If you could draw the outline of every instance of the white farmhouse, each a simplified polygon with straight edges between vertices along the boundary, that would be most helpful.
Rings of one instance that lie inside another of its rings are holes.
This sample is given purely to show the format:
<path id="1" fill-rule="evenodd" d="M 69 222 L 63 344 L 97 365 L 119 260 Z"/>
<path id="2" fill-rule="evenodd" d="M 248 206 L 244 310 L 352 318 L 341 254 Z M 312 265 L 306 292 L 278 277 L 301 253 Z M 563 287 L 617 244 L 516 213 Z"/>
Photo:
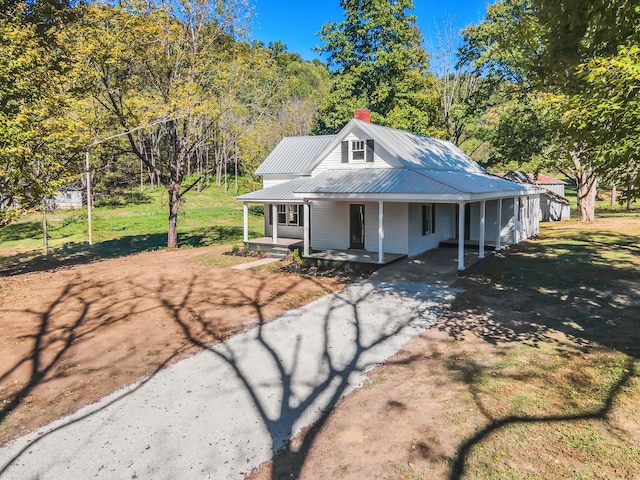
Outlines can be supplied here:
<path id="1" fill-rule="evenodd" d="M 248 205 L 263 204 L 265 208 L 265 238 L 256 241 L 276 245 L 290 245 L 301 241 L 305 257 L 351 259 L 383 264 L 403 256 L 414 256 L 439 246 L 441 242 L 454 241 L 458 244 L 458 270 L 464 270 L 464 245 L 479 246 L 479 257 L 484 257 L 486 247 L 500 250 L 501 246 L 517 243 L 538 233 L 540 209 L 538 187 L 523 185 L 488 174 L 481 166 L 449 142 L 369 123 L 369 111 L 358 110 L 355 117 L 337 135 L 284 138 L 255 172 L 263 178 L 263 189 L 237 197 L 244 205 L 244 242 L 248 243 Z"/>

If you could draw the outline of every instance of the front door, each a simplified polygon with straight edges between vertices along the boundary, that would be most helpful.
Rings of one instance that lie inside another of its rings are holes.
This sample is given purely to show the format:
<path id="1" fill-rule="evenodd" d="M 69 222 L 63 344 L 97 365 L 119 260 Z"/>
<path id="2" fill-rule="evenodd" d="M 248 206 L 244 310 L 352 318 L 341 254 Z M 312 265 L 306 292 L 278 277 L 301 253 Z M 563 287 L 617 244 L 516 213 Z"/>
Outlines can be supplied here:
<path id="1" fill-rule="evenodd" d="M 365 247 L 365 204 L 350 204 L 350 249 L 359 249 L 363 250 Z"/>

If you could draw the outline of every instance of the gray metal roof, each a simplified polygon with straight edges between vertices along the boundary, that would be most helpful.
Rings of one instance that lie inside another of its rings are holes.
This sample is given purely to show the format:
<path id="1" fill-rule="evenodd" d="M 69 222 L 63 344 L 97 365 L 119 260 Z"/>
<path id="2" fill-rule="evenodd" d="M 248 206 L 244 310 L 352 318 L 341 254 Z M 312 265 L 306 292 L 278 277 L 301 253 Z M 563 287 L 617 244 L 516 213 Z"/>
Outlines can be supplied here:
<path id="1" fill-rule="evenodd" d="M 319 157 L 336 138 L 336 135 L 326 135 L 324 136 L 315 136 L 285 137 L 282 140 L 257 169 L 255 173 L 259 175 L 271 174 L 292 175 L 296 174 L 299 175 L 308 174 Z"/>
<path id="2" fill-rule="evenodd" d="M 405 194 L 410 195 L 453 196 L 495 193 L 499 196 L 519 195 L 528 191 L 525 186 L 484 173 L 413 170 L 414 169 L 343 169 L 326 171 L 314 177 L 302 177 L 238 197 L 242 201 L 271 202 L 290 202 L 299 201 L 306 195 L 346 195 L 361 194 L 400 195 Z"/>
<path id="3" fill-rule="evenodd" d="M 436 180 L 448 185 L 457 187 L 460 191 L 471 193 L 512 192 L 515 194 L 528 190 L 525 186 L 512 181 L 506 180 L 490 174 L 483 173 L 452 171 L 429 170 L 421 172 Z"/>
<path id="4" fill-rule="evenodd" d="M 296 188 L 295 193 L 333 193 L 337 194 L 344 193 L 425 193 L 458 194 L 461 190 L 433 179 L 421 173 L 407 169 L 343 169 L 326 171 L 310 179 Z"/>
<path id="5" fill-rule="evenodd" d="M 481 166 L 452 143 L 442 140 L 369 123 L 358 120 L 352 120 L 342 131 L 349 130 L 354 127 L 360 130 L 367 136 L 372 138 L 383 146 L 385 150 L 391 154 L 398 163 L 407 168 L 438 170 L 446 170 L 467 171 L 479 173 L 486 172 Z"/>
<path id="6" fill-rule="evenodd" d="M 237 200 L 244 201 L 269 202 L 274 201 L 284 202 L 295 201 L 300 201 L 294 196 L 294 192 L 299 188 L 302 188 L 310 179 L 310 177 L 300 177 L 293 180 L 252 192 L 236 197 Z"/>

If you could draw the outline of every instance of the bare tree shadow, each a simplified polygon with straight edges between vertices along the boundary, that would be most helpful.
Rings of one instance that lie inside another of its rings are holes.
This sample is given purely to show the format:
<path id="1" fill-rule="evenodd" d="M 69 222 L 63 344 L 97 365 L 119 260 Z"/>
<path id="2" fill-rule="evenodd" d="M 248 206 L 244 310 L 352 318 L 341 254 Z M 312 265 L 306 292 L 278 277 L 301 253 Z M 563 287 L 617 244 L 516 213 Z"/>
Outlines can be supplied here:
<path id="1" fill-rule="evenodd" d="M 32 251 L 4 257 L 0 256 L 0 276 L 12 276 L 31 272 L 46 271 L 65 266 L 77 265 L 90 263 L 102 259 L 115 258 L 148 251 L 166 248 L 167 236 L 164 232 L 155 234 L 131 235 L 95 243 L 94 245 L 74 242 L 53 249 L 46 255 Z M 213 226 L 208 228 L 181 234 L 179 238 L 179 247 L 197 247 L 213 245 L 227 244 L 242 238 L 242 227 Z"/>
<path id="2" fill-rule="evenodd" d="M 608 349 L 625 354 L 626 364 L 620 375 L 611 383 L 596 407 L 590 409 L 580 408 L 578 413 L 547 415 L 519 415 L 493 416 L 483 403 L 474 383 L 486 368 L 469 361 L 457 363 L 454 369 L 459 372 L 486 424 L 459 446 L 453 458 L 449 479 L 459 479 L 463 477 L 472 450 L 491 435 L 511 425 L 564 422 L 596 419 L 606 421 L 619 394 L 637 373 L 633 368 L 640 357 L 640 275 L 635 261 L 618 261 L 614 267 L 603 253 L 612 248 L 590 234 L 580 232 L 567 243 L 559 242 L 551 248 L 535 243 L 516 246 L 506 253 L 506 258 L 492 257 L 478 265 L 457 282 L 466 290 L 456 297 L 451 307 L 439 322 L 438 328 L 459 341 L 469 334 L 495 346 L 524 345 L 534 348 L 551 347 L 560 355 L 567 351 L 567 344 L 584 353 L 598 349 Z M 617 233 L 616 247 L 635 258 L 640 254 L 637 239 Z M 525 382 L 530 379 L 515 375 L 508 379 Z"/>
<path id="3" fill-rule="evenodd" d="M 487 420 L 485 426 L 463 442 L 456 451 L 449 476 L 449 480 L 460 480 L 464 475 L 468 458 L 473 448 L 481 443 L 492 434 L 511 425 L 524 424 L 550 423 L 588 420 L 607 420 L 617 396 L 621 393 L 622 388 L 628 385 L 630 381 L 636 374 L 634 369 L 635 365 L 634 359 L 629 356 L 622 373 L 610 386 L 601 405 L 597 408 L 579 413 L 562 415 L 508 415 L 497 418 L 492 415 L 483 403 L 480 396 L 474 387 L 474 378 L 482 368 L 470 362 L 458 367 L 463 373 L 464 381 L 468 386 L 478 409 Z"/>
<path id="4" fill-rule="evenodd" d="M 271 449 L 274 454 L 271 464 L 271 479 L 299 478 L 308 455 L 319 432 L 339 400 L 356 386 L 359 376 L 379 363 L 385 357 L 371 356 L 372 352 L 403 333 L 408 335 L 405 340 L 434 322 L 440 307 L 435 298 L 448 294 L 445 288 L 403 291 L 403 285 L 380 282 L 364 282 L 330 296 L 330 300 L 315 304 L 303 313 L 295 312 L 280 321 L 283 326 L 303 322 L 302 315 L 313 315 L 311 322 L 292 328 L 293 332 L 284 333 L 281 326 L 266 323 L 263 312 L 264 304 L 246 295 L 245 300 L 252 302 L 260 323 L 251 336 L 251 349 L 261 351 L 262 367 L 268 365 L 272 372 L 266 377 L 247 364 L 246 351 L 228 341 L 215 349 L 202 344 L 184 319 L 186 299 L 177 303 L 167 298 L 163 299 L 187 337 L 195 344 L 221 359 L 231 367 L 242 384 L 270 437 Z M 388 351 L 389 356 L 397 351 L 397 345 Z M 340 342 L 339 337 L 348 337 L 346 343 Z M 311 358 L 307 357 L 309 352 L 315 349 Z M 379 317 L 372 323 L 372 316 Z"/>
<path id="5" fill-rule="evenodd" d="M 56 380 L 59 371 L 69 359 L 70 351 L 75 343 L 100 334 L 105 330 L 125 321 L 134 313 L 144 314 L 147 310 L 143 309 L 122 311 L 118 314 L 114 314 L 114 308 L 118 302 L 102 299 L 101 310 L 97 312 L 90 312 L 93 304 L 88 295 L 89 290 L 108 290 L 120 280 L 90 283 L 81 279 L 67 283 L 54 300 L 41 310 L 28 309 L 23 311 L 8 309 L 2 309 L 1 314 L 21 314 L 30 316 L 36 324 L 31 333 L 24 334 L 19 339 L 31 341 L 32 345 L 27 353 L 19 358 L 12 364 L 4 364 L 0 372 L 0 385 L 21 369 L 29 369 L 28 378 L 16 389 L 2 392 L 5 396 L 0 409 L 0 424 L 27 401 L 28 396 L 38 388 Z M 4 465 L 0 465 L 0 476 L 7 472 L 8 468 L 29 449 L 56 432 L 82 421 L 118 402 L 142 387 L 160 371 L 182 354 L 182 349 L 176 349 L 160 361 L 152 373 L 129 389 L 97 408 L 89 408 L 88 413 L 66 419 L 46 433 L 34 439 L 12 456 Z M 134 301 L 138 298 L 134 295 L 130 295 L 127 300 Z"/>

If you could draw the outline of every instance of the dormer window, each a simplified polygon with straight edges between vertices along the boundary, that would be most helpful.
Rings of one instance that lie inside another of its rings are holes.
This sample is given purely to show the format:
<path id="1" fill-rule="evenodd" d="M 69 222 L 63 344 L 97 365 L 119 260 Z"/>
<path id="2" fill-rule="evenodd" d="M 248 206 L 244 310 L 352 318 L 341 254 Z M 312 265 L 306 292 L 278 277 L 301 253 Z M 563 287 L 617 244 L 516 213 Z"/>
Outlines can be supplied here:
<path id="1" fill-rule="evenodd" d="M 351 148 L 352 160 L 365 160 L 365 142 L 362 140 L 351 141 Z"/>
<path id="2" fill-rule="evenodd" d="M 341 163 L 347 163 L 354 162 L 358 163 L 363 161 L 368 162 L 374 162 L 374 142 L 372 139 L 360 140 L 342 141 L 342 154 Z"/>

